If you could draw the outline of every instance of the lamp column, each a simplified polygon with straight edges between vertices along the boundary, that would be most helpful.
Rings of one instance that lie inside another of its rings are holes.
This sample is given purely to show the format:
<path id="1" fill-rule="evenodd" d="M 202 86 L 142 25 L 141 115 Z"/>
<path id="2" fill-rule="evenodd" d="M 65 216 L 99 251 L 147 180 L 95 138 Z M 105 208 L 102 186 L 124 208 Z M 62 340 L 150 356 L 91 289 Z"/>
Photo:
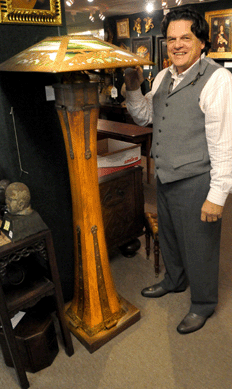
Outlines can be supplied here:
<path id="1" fill-rule="evenodd" d="M 90 352 L 95 351 L 109 340 L 140 319 L 139 310 L 117 294 L 111 273 L 106 244 L 101 208 L 97 168 L 97 124 L 99 112 L 98 93 L 98 84 L 90 81 L 81 81 L 76 83 L 58 84 L 54 85 L 56 100 L 56 107 L 62 128 L 68 163 L 72 200 L 75 266 L 74 277 L 74 294 L 72 302 L 67 305 L 65 314 L 68 326 L 72 332 Z"/>

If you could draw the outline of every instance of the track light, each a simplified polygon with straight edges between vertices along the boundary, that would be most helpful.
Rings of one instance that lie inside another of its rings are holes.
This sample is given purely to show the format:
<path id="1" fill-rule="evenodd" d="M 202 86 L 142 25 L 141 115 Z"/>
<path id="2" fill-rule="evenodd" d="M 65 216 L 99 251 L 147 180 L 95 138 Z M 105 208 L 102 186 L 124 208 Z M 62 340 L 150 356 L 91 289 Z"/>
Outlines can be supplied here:
<path id="1" fill-rule="evenodd" d="M 179 6 L 180 4 L 181 6 L 182 0 L 176 0 L 176 4 Z"/>
<path id="2" fill-rule="evenodd" d="M 146 10 L 149 14 L 150 13 L 154 10 L 154 4 L 150 2 L 149 1 L 146 5 Z"/>
<path id="3" fill-rule="evenodd" d="M 93 22 L 95 21 L 95 20 L 94 16 L 90 13 L 89 19 Z"/>
<path id="4" fill-rule="evenodd" d="M 105 17 L 100 11 L 99 16 L 99 17 L 102 21 L 106 18 Z"/>
<path id="5" fill-rule="evenodd" d="M 163 0 L 162 3 L 162 8 L 167 8 L 168 5 L 166 0 L 165 2 L 164 0 Z"/>
<path id="6" fill-rule="evenodd" d="M 74 0 L 66 0 L 66 5 L 71 6 L 74 4 Z"/>

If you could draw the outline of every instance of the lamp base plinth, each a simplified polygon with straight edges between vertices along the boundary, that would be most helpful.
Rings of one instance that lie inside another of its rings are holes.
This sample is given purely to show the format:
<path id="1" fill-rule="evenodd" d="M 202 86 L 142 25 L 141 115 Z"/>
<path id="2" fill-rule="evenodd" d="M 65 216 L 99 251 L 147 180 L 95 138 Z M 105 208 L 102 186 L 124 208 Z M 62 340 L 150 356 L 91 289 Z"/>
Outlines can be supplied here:
<path id="1" fill-rule="evenodd" d="M 97 350 L 109 341 L 129 327 L 135 323 L 140 320 L 140 311 L 134 306 L 122 297 L 120 296 L 121 302 L 126 313 L 120 318 L 115 326 L 109 329 L 105 329 L 100 331 L 96 334 L 92 336 L 90 336 L 80 327 L 75 328 L 71 323 L 70 317 L 65 313 L 65 318 L 67 322 L 67 326 L 72 333 L 85 347 L 90 353 L 92 353 Z M 65 311 L 67 311 L 71 303 L 71 302 L 65 305 Z"/>

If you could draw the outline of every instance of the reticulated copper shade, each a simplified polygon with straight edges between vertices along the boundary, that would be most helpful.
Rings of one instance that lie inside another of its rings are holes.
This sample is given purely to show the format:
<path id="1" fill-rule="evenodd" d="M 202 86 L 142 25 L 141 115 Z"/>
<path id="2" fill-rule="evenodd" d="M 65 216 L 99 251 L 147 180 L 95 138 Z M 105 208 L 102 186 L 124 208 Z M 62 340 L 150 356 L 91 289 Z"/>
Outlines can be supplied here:
<path id="1" fill-rule="evenodd" d="M 128 51 L 122 49 L 114 45 L 97 38 L 90 36 L 81 36 L 73 35 L 71 36 L 49 37 L 23 51 L 2 63 L 0 66 L 1 71 L 37 72 L 45 72 L 52 73 L 69 72 L 85 70 L 91 70 L 111 68 L 136 66 L 137 65 L 154 65 L 151 61 L 146 60 Z"/>

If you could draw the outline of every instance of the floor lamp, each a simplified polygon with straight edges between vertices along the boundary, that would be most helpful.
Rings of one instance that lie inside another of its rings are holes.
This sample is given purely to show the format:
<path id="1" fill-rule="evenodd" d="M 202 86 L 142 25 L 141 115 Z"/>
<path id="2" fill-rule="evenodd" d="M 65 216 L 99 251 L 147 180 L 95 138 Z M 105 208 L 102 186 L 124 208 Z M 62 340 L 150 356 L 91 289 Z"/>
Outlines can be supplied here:
<path id="1" fill-rule="evenodd" d="M 71 185 L 74 238 L 75 271 L 74 278 L 74 295 L 72 301 L 67 305 L 65 314 L 68 326 L 72 332 L 91 353 L 135 322 L 139 320 L 140 316 L 139 310 L 123 298 L 117 294 L 111 273 L 108 257 L 101 208 L 97 169 L 97 122 L 99 113 L 98 84 L 89 79 L 87 72 L 104 69 L 152 64 L 149 60 L 142 58 L 109 43 L 93 37 L 85 36 L 64 36 L 62 37 L 50 37 L 11 58 L 0 65 L 0 70 L 5 71 L 41 72 L 62 73 L 63 82 L 54 85 L 56 106 L 62 129 L 66 150 Z"/>

